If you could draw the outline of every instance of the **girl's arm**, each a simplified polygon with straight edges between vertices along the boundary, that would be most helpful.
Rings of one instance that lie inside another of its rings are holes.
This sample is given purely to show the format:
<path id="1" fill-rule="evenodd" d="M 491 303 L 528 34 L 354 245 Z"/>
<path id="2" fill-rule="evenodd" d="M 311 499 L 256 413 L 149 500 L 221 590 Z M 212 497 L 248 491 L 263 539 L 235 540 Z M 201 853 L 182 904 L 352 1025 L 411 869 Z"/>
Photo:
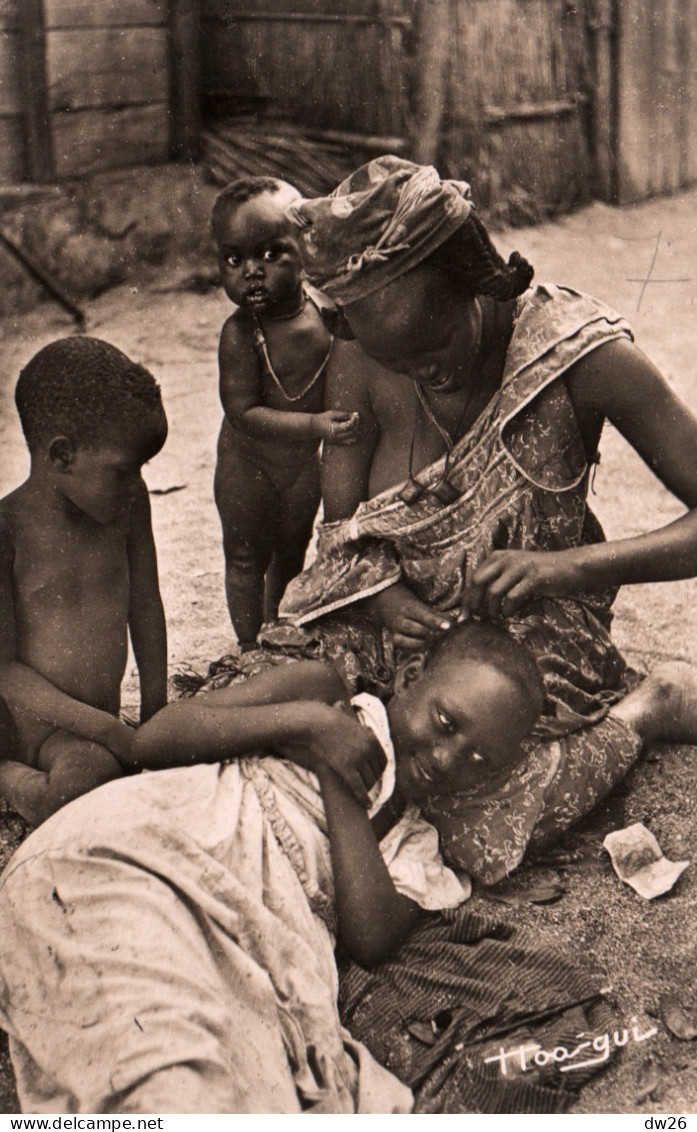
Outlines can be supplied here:
<path id="1" fill-rule="evenodd" d="M 684 516 L 664 527 L 639 536 L 551 552 L 495 551 L 468 580 L 465 605 L 470 610 L 484 610 L 492 616 L 508 613 L 535 596 L 562 595 L 637 583 L 679 580 L 697 573 L 697 419 L 638 348 L 620 339 L 600 347 L 570 369 L 566 382 L 579 420 L 608 417 L 668 489 L 690 509 Z"/>
<path id="2" fill-rule="evenodd" d="M 403 941 L 421 914 L 420 908 L 413 901 L 397 892 L 379 849 L 379 845 L 367 814 L 331 767 L 323 764 L 318 771 L 325 808 L 333 869 L 339 937 L 353 960 L 365 967 L 387 958 Z"/>
<path id="3" fill-rule="evenodd" d="M 145 722 L 167 703 L 167 638 L 165 618 L 159 587 L 156 552 L 152 530 L 150 504 L 146 487 L 141 478 L 138 495 L 132 506 L 128 545 L 130 599 L 129 604 L 129 629 L 140 680 L 141 722 Z"/>
<path id="4" fill-rule="evenodd" d="M 321 763 L 333 765 L 363 807 L 368 805 L 368 792 L 384 769 L 385 757 L 373 734 L 359 723 L 349 706 L 343 685 L 334 668 L 322 662 L 308 661 L 270 669 L 241 684 L 186 700 L 170 703 L 134 734 L 129 755 L 120 761 L 126 770 L 157 769 L 221 761 L 254 753 L 276 754 L 315 772 Z"/>
<path id="5" fill-rule="evenodd" d="M 331 411 L 315 413 L 279 410 L 263 405 L 258 359 L 251 328 L 234 315 L 224 325 L 219 346 L 220 397 L 226 416 L 248 435 L 260 438 L 277 437 L 292 441 L 323 440 L 332 444 L 342 445 L 352 442 L 358 425 L 352 411 L 342 412 Z"/>

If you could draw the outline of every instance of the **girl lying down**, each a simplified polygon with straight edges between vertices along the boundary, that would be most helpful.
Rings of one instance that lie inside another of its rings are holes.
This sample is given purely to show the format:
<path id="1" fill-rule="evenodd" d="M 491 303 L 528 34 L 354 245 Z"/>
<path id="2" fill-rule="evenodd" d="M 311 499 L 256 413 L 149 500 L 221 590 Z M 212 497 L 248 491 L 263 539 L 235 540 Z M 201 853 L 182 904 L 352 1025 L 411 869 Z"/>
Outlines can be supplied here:
<path id="1" fill-rule="evenodd" d="M 405 664 L 387 705 L 365 694 L 348 701 L 340 679 L 328 664 L 308 661 L 270 669 L 242 684 L 167 706 L 135 734 L 129 768 L 162 771 L 117 779 L 63 809 L 28 837 L 4 875 L 0 889 L 1 973 L 0 1019 L 8 1032 L 24 1112 L 405 1112 L 412 1095 L 341 1028 L 337 1010 L 336 938 L 365 967 L 395 950 L 424 911 L 455 907 L 469 896 L 469 887 L 441 862 L 436 832 L 418 813 L 426 796 L 489 790 L 523 757 L 524 740 L 544 705 L 535 661 L 502 630 L 467 622 L 450 630 L 425 657 Z"/>

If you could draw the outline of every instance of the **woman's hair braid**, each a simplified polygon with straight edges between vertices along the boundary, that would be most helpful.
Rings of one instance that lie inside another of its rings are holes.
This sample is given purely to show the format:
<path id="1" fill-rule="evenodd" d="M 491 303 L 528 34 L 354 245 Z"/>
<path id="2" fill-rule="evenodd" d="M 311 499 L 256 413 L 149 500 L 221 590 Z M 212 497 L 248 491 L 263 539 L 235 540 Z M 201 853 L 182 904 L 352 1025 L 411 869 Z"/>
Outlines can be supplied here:
<path id="1" fill-rule="evenodd" d="M 530 263 L 515 250 L 506 262 L 497 251 L 484 224 L 473 210 L 459 229 L 439 248 L 433 253 L 432 260 L 458 279 L 465 289 L 473 294 L 487 295 L 501 301 L 512 299 L 523 293 L 528 287 L 535 272 Z"/>

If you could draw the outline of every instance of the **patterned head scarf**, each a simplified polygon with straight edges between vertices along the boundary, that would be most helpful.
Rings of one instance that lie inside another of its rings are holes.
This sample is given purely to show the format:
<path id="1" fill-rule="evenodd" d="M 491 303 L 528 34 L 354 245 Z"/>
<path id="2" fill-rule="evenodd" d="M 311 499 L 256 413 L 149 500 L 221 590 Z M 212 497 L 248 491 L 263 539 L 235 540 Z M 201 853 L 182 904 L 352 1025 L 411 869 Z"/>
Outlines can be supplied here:
<path id="1" fill-rule="evenodd" d="M 332 298 L 346 304 L 372 294 L 424 261 L 460 229 L 468 248 L 464 257 L 472 264 L 471 248 L 481 261 L 477 268 L 476 290 L 499 297 L 522 293 L 532 276 L 532 268 L 514 252 L 507 266 L 493 247 L 486 230 L 476 215 L 467 182 L 441 179 L 434 167 L 418 165 L 388 154 L 367 163 L 350 175 L 327 197 L 301 201 L 290 207 L 287 213 L 298 227 L 305 268 L 310 280 Z M 519 272 L 521 262 L 528 271 Z"/>

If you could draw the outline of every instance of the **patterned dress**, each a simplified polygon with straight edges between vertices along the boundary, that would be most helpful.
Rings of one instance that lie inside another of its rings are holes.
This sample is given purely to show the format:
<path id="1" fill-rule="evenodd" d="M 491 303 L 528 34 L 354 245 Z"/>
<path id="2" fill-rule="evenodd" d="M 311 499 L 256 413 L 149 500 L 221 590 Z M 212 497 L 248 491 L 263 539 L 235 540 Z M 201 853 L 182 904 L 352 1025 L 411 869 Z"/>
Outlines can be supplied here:
<path id="1" fill-rule="evenodd" d="M 403 580 L 420 599 L 435 607 L 450 608 L 463 591 L 466 570 L 473 570 L 495 549 L 555 551 L 603 540 L 603 531 L 586 503 L 590 467 L 563 374 L 579 359 L 607 341 L 632 338 L 630 328 L 616 312 L 588 296 L 554 285 L 539 285 L 519 298 L 500 390 L 448 457 L 448 478 L 458 496 L 445 504 L 429 489 L 412 505 L 401 500 L 402 482 L 361 504 L 352 517 L 321 528 L 316 561 L 287 588 L 280 615 L 287 620 L 286 641 L 314 641 L 315 651 L 338 661 L 353 685 L 389 694 L 395 659 L 389 636 L 350 609 L 357 601 Z M 445 858 L 487 883 L 494 883 L 518 865 L 529 845 L 545 842 L 590 810 L 620 779 L 640 752 L 640 738 L 606 712 L 627 690 L 627 669 L 609 635 L 615 591 L 531 600 L 507 622 L 508 629 L 534 653 L 545 684 L 548 706 L 535 731 L 528 755 L 503 788 L 490 795 L 461 795 L 432 802 L 426 813 L 440 831 Z M 418 474 L 420 483 L 436 488 L 444 472 L 445 456 Z M 283 645 L 283 629 L 268 635 L 269 644 Z"/>

